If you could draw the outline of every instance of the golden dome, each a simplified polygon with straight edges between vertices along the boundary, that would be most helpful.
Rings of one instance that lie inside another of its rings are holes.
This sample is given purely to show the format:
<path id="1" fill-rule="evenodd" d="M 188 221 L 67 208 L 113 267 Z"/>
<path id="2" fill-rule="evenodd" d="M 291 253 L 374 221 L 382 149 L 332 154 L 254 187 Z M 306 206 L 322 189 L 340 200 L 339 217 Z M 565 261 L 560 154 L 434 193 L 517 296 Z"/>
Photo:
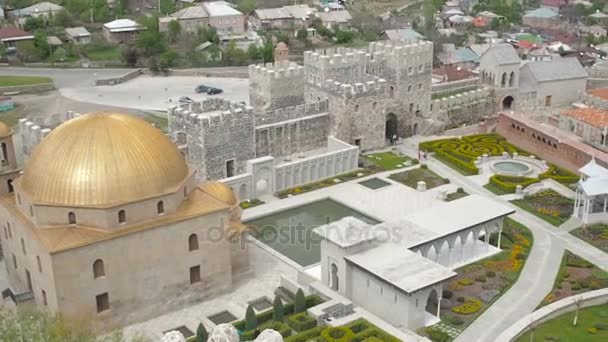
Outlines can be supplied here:
<path id="1" fill-rule="evenodd" d="M 0 121 L 0 138 L 4 138 L 10 136 L 12 133 L 12 131 L 10 127 L 4 123 L 5 122 Z"/>
<path id="2" fill-rule="evenodd" d="M 110 113 L 91 113 L 68 121 L 54 129 L 34 150 L 24 169 L 21 179 L 21 189 L 36 203 L 71 206 L 106 207 L 137 201 L 177 191 L 189 175 L 189 169 L 183 157 L 173 143 L 160 131 L 141 119 L 126 114 Z"/>
<path id="3" fill-rule="evenodd" d="M 203 184 L 199 187 L 200 189 L 214 198 L 232 207 L 239 203 L 235 195 L 230 186 L 220 182 L 216 181 L 211 181 Z"/>

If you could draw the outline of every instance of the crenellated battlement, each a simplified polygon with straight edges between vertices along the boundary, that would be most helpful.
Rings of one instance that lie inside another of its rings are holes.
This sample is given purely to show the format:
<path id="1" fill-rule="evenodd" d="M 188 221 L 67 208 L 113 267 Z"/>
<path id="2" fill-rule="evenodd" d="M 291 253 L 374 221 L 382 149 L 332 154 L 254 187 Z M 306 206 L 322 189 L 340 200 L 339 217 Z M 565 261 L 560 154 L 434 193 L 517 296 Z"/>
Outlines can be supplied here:
<path id="1" fill-rule="evenodd" d="M 254 65 L 249 65 L 249 75 L 250 79 L 257 79 L 264 78 L 271 79 L 280 78 L 303 77 L 304 73 L 304 68 L 296 63 L 288 61 L 282 61 L 280 62 L 270 63 Z"/>
<path id="2" fill-rule="evenodd" d="M 340 96 L 346 98 L 353 98 L 357 97 L 382 94 L 386 89 L 386 80 L 377 77 L 376 79 L 362 83 L 343 83 L 331 80 L 327 80 L 322 87 L 323 90 L 336 96 Z"/>
<path id="3" fill-rule="evenodd" d="M 197 125 L 204 128 L 213 126 L 230 124 L 234 121 L 251 119 L 253 116 L 253 108 L 249 106 L 220 98 L 211 98 L 201 101 L 186 105 L 174 106 L 169 109 L 170 121 L 176 121 L 184 125 Z"/>
<path id="4" fill-rule="evenodd" d="M 338 52 L 327 54 L 326 51 L 322 52 L 316 51 L 306 51 L 304 54 L 304 62 L 305 66 L 311 66 L 320 69 L 338 68 L 365 64 L 367 59 L 365 51 L 359 50 L 349 50 L 345 51 L 337 50 Z"/>
<path id="5" fill-rule="evenodd" d="M 479 89 L 475 90 L 469 91 L 463 93 L 451 96 L 433 100 L 432 103 L 433 108 L 433 112 L 437 113 L 460 107 L 473 105 L 478 104 L 482 102 L 491 100 L 491 92 L 487 89 Z"/>
<path id="6" fill-rule="evenodd" d="M 299 119 L 304 117 L 323 113 L 327 113 L 329 109 L 327 101 L 317 102 L 280 108 L 264 111 L 259 113 L 255 113 L 255 122 L 256 126 L 261 126 L 290 120 Z"/>

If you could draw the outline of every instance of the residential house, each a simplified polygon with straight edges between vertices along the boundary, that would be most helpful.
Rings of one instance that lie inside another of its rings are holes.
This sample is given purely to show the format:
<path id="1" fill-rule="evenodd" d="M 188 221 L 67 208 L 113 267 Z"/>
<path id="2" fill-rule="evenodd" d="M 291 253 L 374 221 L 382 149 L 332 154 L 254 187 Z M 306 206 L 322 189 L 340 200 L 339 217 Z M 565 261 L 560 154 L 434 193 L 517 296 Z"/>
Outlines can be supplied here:
<path id="1" fill-rule="evenodd" d="M 121 43 L 127 43 L 131 42 L 135 39 L 139 32 L 146 29 L 146 28 L 134 21 L 130 19 L 118 19 L 104 24 L 102 30 L 105 39 L 109 42 L 120 44 Z"/>
<path id="2" fill-rule="evenodd" d="M 64 7 L 50 2 L 40 2 L 28 7 L 27 7 L 13 11 L 12 14 L 20 18 L 29 17 L 43 17 L 47 19 L 54 14 L 64 10 Z"/>
<path id="3" fill-rule="evenodd" d="M 527 12 L 522 18 L 523 24 L 534 28 L 541 29 L 550 29 L 559 27 L 561 24 L 560 19 L 558 13 L 550 9 L 546 8 L 540 8 Z"/>
<path id="4" fill-rule="evenodd" d="M 56 36 L 48 36 L 47 39 L 47 44 L 52 47 L 55 47 L 63 45 L 63 42 Z"/>
<path id="5" fill-rule="evenodd" d="M 586 89 L 588 74 L 580 63 L 576 58 L 558 58 L 548 61 L 538 61 L 526 63 L 520 68 L 520 72 L 519 91 L 535 106 L 555 107 L 566 106 L 580 99 Z"/>
<path id="6" fill-rule="evenodd" d="M 580 25 L 578 29 L 582 36 L 592 36 L 596 39 L 600 39 L 607 36 L 607 32 L 608 33 L 606 29 L 598 25 L 594 25 L 590 26 Z"/>
<path id="7" fill-rule="evenodd" d="M 542 45 L 533 48 L 529 50 L 526 56 L 526 59 L 532 61 L 547 61 L 551 60 L 555 58 L 560 58 L 559 54 L 553 53 L 548 50 L 546 46 Z"/>
<path id="8" fill-rule="evenodd" d="M 393 29 L 387 30 L 383 32 L 380 38 L 382 40 L 389 40 L 397 43 L 412 44 L 424 39 L 422 35 L 411 28 L 402 28 L 398 29 Z"/>
<path id="9" fill-rule="evenodd" d="M 75 44 L 79 45 L 83 45 L 88 44 L 91 42 L 91 33 L 85 28 L 81 26 L 81 27 L 66 28 L 65 30 L 67 39 Z"/>
<path id="10" fill-rule="evenodd" d="M 0 42 L 4 44 L 8 48 L 14 48 L 18 42 L 23 41 L 29 40 L 33 40 L 34 38 L 33 34 L 20 29 L 12 25 L 8 25 L 0 28 Z"/>
<path id="11" fill-rule="evenodd" d="M 568 1 L 564 0 L 542 0 L 540 4 L 540 8 L 546 8 L 552 10 L 556 12 L 559 12 L 562 7 L 567 5 Z"/>
<path id="12" fill-rule="evenodd" d="M 310 26 L 313 17 L 317 10 L 316 8 L 312 8 L 307 5 L 292 5 L 276 8 L 257 9 L 249 16 L 248 20 L 250 27 L 256 30 L 263 29 L 293 29 L 306 28 Z"/>
<path id="13" fill-rule="evenodd" d="M 222 50 L 214 44 L 210 42 L 206 42 L 201 44 L 194 49 L 199 52 L 200 52 L 206 62 L 218 62 L 222 60 Z"/>
<path id="14" fill-rule="evenodd" d="M 468 69 L 456 66 L 448 65 L 442 65 L 437 68 L 433 69 L 432 73 L 432 77 L 442 82 L 450 82 L 473 78 L 477 77 L 477 75 Z"/>
<path id="15" fill-rule="evenodd" d="M 559 124 L 559 128 L 564 131 L 569 132 L 581 138 L 586 142 L 593 146 L 604 150 L 608 150 L 608 110 L 592 107 L 578 108 L 566 110 L 558 114 Z"/>
<path id="16" fill-rule="evenodd" d="M 169 22 L 176 20 L 179 22 L 181 27 L 184 32 L 197 32 L 200 27 L 205 27 L 209 26 L 214 28 L 219 32 L 239 35 L 245 33 L 245 15 L 234 8 L 227 3 L 222 1 L 206 2 L 183 8 L 167 17 L 159 18 L 159 30 L 165 33 L 168 29 Z"/>
<path id="17" fill-rule="evenodd" d="M 439 60 L 445 65 L 448 65 L 456 67 L 467 68 L 471 69 L 476 67 L 479 61 L 479 56 L 470 49 L 465 47 L 459 48 L 455 48 L 454 44 L 443 44 L 443 50 L 438 55 Z"/>
<path id="18" fill-rule="evenodd" d="M 336 27 L 341 29 L 345 29 L 350 27 L 350 23 L 352 19 L 351 15 L 346 9 L 341 11 L 335 11 L 321 12 L 317 13 L 317 17 L 321 19 L 323 26 L 329 29 L 335 29 Z"/>
<path id="19" fill-rule="evenodd" d="M 603 26 L 608 26 L 608 14 L 602 13 L 604 12 L 596 11 L 598 12 L 592 14 L 588 16 L 588 21 L 592 23 L 596 23 Z"/>

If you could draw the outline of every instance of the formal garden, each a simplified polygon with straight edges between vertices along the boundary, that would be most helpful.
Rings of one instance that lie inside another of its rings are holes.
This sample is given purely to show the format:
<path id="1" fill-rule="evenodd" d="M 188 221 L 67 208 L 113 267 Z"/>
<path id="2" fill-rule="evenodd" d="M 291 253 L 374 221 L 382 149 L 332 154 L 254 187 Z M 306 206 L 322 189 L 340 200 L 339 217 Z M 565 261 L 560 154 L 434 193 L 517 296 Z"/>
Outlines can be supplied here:
<path id="1" fill-rule="evenodd" d="M 364 319 L 357 319 L 343 326 L 335 327 L 317 326 L 317 320 L 307 313 L 307 309 L 323 303 L 322 299 L 315 295 L 305 296 L 301 288 L 294 294 L 283 288 L 282 292 L 288 292 L 291 299 L 284 304 L 280 296 L 276 296 L 270 309 L 257 313 L 252 304 L 247 307 L 245 319 L 231 323 L 239 333 L 240 341 L 253 341 L 264 329 L 273 329 L 280 333 L 286 342 L 305 342 L 309 341 L 340 342 L 361 342 L 365 341 L 372 342 L 399 342 L 399 339 L 387 333 Z M 196 335 L 190 338 L 187 342 L 202 342 L 207 340 L 208 332 L 200 324 Z"/>
<path id="2" fill-rule="evenodd" d="M 466 176 L 475 175 L 479 174 L 479 170 L 475 163 L 476 160 L 484 155 L 493 156 L 502 156 L 505 152 L 510 155 L 517 154 L 523 156 L 530 156 L 530 153 L 510 143 L 502 136 L 495 134 L 479 134 L 475 135 L 464 136 L 460 138 L 451 138 L 422 142 L 418 145 L 420 150 L 428 152 L 433 152 L 435 158 L 458 171 Z M 548 163 L 549 169 L 536 178 L 526 177 L 517 177 L 503 176 L 491 178 L 488 189 L 498 194 L 514 193 L 518 184 L 523 188 L 534 183 L 538 182 L 543 179 L 549 178 L 566 185 L 576 183 L 579 179 L 577 175 L 567 170 Z"/>
<path id="3" fill-rule="evenodd" d="M 542 342 L 546 341 L 565 342 L 589 342 L 604 341 L 608 340 L 608 305 L 598 305 L 566 313 L 559 316 L 531 329 L 518 338 L 515 342 Z"/>
<path id="4" fill-rule="evenodd" d="M 390 175 L 389 178 L 412 188 L 416 189 L 419 181 L 424 181 L 426 184 L 426 189 L 430 189 L 449 183 L 449 179 L 440 176 L 428 168 L 427 164 L 421 164 L 420 167 Z"/>
<path id="5" fill-rule="evenodd" d="M 554 286 L 548 295 L 544 298 L 539 307 L 544 306 L 558 300 L 574 295 L 590 291 L 608 287 L 608 272 L 606 272 L 584 259 L 566 250 L 563 256 L 558 273 L 554 282 Z"/>
<path id="6" fill-rule="evenodd" d="M 571 216 L 573 212 L 574 201 L 561 195 L 552 189 L 546 189 L 531 195 L 527 195 L 522 199 L 512 200 L 511 203 L 523 209 L 540 218 L 557 227 L 567 221 Z"/>
<path id="7" fill-rule="evenodd" d="M 604 224 L 595 224 L 593 225 L 580 227 L 574 230 L 570 231 L 571 234 L 579 238 L 584 240 L 590 244 L 607 253 L 608 253 L 608 225 Z"/>
<path id="8" fill-rule="evenodd" d="M 493 256 L 465 266 L 456 270 L 458 274 L 448 285 L 444 287 L 440 313 L 443 323 L 461 330 L 467 327 L 516 282 L 532 247 L 533 241 L 533 235 L 527 227 L 507 217 L 504 222 L 501 243 L 502 251 Z M 433 327 L 425 329 L 424 333 L 436 342 L 449 341 L 449 336 L 444 332 Z M 495 233 L 490 236 L 491 243 L 495 244 L 499 234 Z"/>
<path id="9" fill-rule="evenodd" d="M 418 161 L 402 154 L 397 151 L 390 151 L 386 152 L 382 152 L 364 155 L 362 157 L 362 161 L 367 161 L 372 165 L 367 165 L 368 168 L 379 169 L 376 171 L 386 171 L 393 170 L 417 164 Z"/>
<path id="10" fill-rule="evenodd" d="M 470 195 L 461 187 L 458 187 L 456 191 L 451 193 L 446 194 L 445 202 L 446 201 L 448 202 L 453 201 Z"/>
<path id="11" fill-rule="evenodd" d="M 249 200 L 241 202 L 240 203 L 240 207 L 243 209 L 245 209 L 253 207 L 260 205 L 265 204 L 265 202 L 261 200 L 257 199 L 251 199 L 253 200 Z"/>

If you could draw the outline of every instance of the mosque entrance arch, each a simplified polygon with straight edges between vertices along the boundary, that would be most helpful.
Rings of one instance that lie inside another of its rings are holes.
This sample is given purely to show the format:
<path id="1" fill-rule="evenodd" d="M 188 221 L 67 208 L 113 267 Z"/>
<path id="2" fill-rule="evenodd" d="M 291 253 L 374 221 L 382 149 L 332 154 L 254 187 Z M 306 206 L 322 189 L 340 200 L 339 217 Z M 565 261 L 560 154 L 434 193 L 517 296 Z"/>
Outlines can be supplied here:
<path id="1" fill-rule="evenodd" d="M 425 307 L 425 311 L 433 315 L 439 317 L 438 306 L 439 299 L 437 291 L 434 288 L 430 293 L 428 297 L 427 302 Z"/>
<path id="2" fill-rule="evenodd" d="M 514 98 L 511 96 L 507 96 L 503 99 L 502 104 L 502 109 L 504 110 L 508 110 L 512 109 Z"/>
<path id="3" fill-rule="evenodd" d="M 397 116 L 393 113 L 388 113 L 386 117 L 385 136 L 385 137 L 388 141 L 392 139 L 398 135 L 398 123 Z"/>
<path id="4" fill-rule="evenodd" d="M 335 263 L 332 263 L 331 266 L 331 275 L 330 273 L 331 279 L 331 286 L 332 290 L 337 291 L 339 290 L 339 286 L 338 269 Z"/>

